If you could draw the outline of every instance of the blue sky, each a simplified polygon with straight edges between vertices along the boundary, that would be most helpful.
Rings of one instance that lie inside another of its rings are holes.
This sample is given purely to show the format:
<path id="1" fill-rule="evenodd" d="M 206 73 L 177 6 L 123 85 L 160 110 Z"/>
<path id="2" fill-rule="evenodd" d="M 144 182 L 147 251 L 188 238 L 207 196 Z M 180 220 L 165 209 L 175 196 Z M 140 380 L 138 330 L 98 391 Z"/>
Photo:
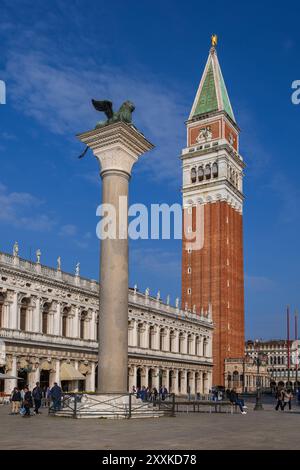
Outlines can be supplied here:
<path id="1" fill-rule="evenodd" d="M 0 250 L 11 252 L 14 241 L 19 240 L 21 257 L 33 257 L 37 248 L 42 249 L 42 263 L 55 266 L 57 255 L 61 256 L 64 270 L 74 272 L 77 261 L 81 261 L 81 275 L 98 279 L 99 242 L 95 234 L 97 220 L 95 212 L 101 197 L 101 186 L 96 160 L 90 156 L 80 161 L 76 158 L 83 146 L 74 138 L 76 133 L 93 128 L 99 117 L 89 103 L 90 98 L 111 98 L 116 105 L 129 98 L 136 104 L 135 123 L 156 146 L 155 150 L 142 158 L 135 167 L 130 190 L 130 202 L 180 203 L 181 170 L 179 156 L 185 144 L 185 125 L 207 57 L 212 32 L 219 35 L 218 55 L 237 121 L 242 130 L 240 151 L 246 161 L 244 227 L 246 337 L 270 338 L 285 336 L 285 307 L 288 302 L 293 310 L 299 305 L 300 278 L 299 267 L 300 192 L 298 178 L 300 168 L 299 157 L 300 107 L 291 103 L 291 82 L 300 78 L 300 59 L 299 4 L 287 1 L 282 8 L 273 2 L 248 2 L 160 1 L 39 1 L 0 1 L 0 78 L 7 83 L 7 104 L 0 107 Z M 180 296 L 181 241 L 131 241 L 130 282 L 143 290 L 148 286 L 153 295 L 160 289 L 163 298 Z"/>

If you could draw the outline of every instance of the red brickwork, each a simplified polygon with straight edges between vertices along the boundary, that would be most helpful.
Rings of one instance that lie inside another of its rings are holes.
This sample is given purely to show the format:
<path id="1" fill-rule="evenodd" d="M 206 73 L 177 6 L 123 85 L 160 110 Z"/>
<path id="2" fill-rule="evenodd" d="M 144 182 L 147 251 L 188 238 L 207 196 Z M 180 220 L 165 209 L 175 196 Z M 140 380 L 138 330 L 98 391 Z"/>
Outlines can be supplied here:
<path id="1" fill-rule="evenodd" d="M 243 238 L 242 215 L 225 202 L 215 202 L 204 205 L 204 247 L 199 250 L 194 250 L 189 254 L 185 248 L 185 240 L 183 240 L 182 273 L 182 297 L 183 309 L 186 303 L 191 310 L 194 304 L 199 315 L 202 307 L 206 312 L 211 302 L 215 328 L 213 338 L 213 357 L 214 361 L 213 378 L 213 385 L 224 385 L 224 358 L 243 357 L 244 353 L 244 290 L 243 267 Z M 195 228 L 195 208 L 193 208 L 193 231 Z M 193 270 L 188 274 L 188 267 Z M 187 294 L 190 287 L 192 294 Z"/>

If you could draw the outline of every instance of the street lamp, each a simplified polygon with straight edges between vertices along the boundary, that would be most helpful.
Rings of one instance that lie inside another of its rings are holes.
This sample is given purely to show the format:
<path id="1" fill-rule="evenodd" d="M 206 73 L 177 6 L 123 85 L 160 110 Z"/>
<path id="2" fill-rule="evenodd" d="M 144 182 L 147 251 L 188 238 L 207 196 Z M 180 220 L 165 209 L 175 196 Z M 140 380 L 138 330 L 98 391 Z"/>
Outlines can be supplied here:
<path id="1" fill-rule="evenodd" d="M 256 388 L 256 401 L 255 405 L 254 410 L 258 411 L 259 410 L 263 410 L 262 400 L 261 379 L 260 374 L 259 376 L 260 366 L 264 363 L 265 359 L 265 354 L 261 351 L 259 349 L 259 342 L 257 339 L 255 342 L 255 347 L 257 351 L 256 355 L 254 358 L 254 363 L 257 367 Z"/>

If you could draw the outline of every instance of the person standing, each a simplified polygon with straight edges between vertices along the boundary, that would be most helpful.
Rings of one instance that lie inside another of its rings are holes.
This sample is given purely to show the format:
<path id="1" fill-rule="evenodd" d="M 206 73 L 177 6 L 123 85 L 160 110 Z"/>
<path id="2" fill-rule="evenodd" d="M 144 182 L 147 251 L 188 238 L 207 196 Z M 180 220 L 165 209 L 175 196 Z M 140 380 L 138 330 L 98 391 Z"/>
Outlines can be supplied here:
<path id="1" fill-rule="evenodd" d="M 283 409 L 285 409 L 285 407 L 288 403 L 289 410 L 291 410 L 291 405 L 292 399 L 293 397 L 292 392 L 289 388 L 287 391 L 285 391 L 283 399 Z"/>
<path id="2" fill-rule="evenodd" d="M 32 394 L 34 401 L 35 408 L 34 409 L 36 415 L 40 414 L 39 410 L 41 406 L 42 399 L 43 393 L 39 383 L 38 381 L 32 392 Z"/>
<path id="3" fill-rule="evenodd" d="M 299 406 L 300 404 L 300 388 L 298 388 L 297 393 L 297 400 Z"/>
<path id="4" fill-rule="evenodd" d="M 282 389 L 278 389 L 277 392 L 276 396 L 277 400 L 277 403 L 275 409 L 277 412 L 279 408 L 283 411 L 284 409 L 284 397 L 285 391 L 282 387 Z"/>
<path id="5" fill-rule="evenodd" d="M 51 401 L 51 388 L 48 386 L 46 390 L 46 396 L 45 405 L 46 407 L 50 407 Z"/>
<path id="6" fill-rule="evenodd" d="M 11 413 L 12 415 L 19 414 L 20 405 L 22 400 L 21 394 L 17 387 L 15 387 L 12 392 L 11 397 L 11 402 L 12 408 Z"/>
<path id="7" fill-rule="evenodd" d="M 168 391 L 165 385 L 162 390 L 162 400 L 165 400 L 166 399 L 168 394 Z"/>
<path id="8" fill-rule="evenodd" d="M 140 397 L 142 400 L 143 401 L 147 401 L 147 391 L 145 386 L 143 386 L 140 392 Z"/>
<path id="9" fill-rule="evenodd" d="M 33 406 L 32 394 L 28 387 L 25 387 L 24 390 L 24 396 L 23 405 L 25 409 L 25 415 L 24 413 L 23 417 L 30 417 L 30 408 L 34 407 Z"/>
<path id="10" fill-rule="evenodd" d="M 152 391 L 153 402 L 156 403 L 158 396 L 158 391 L 156 387 L 154 387 Z"/>
<path id="11" fill-rule="evenodd" d="M 52 401 L 53 403 L 53 407 L 54 411 L 59 411 L 61 407 L 62 390 L 60 386 L 55 382 L 50 392 Z"/>

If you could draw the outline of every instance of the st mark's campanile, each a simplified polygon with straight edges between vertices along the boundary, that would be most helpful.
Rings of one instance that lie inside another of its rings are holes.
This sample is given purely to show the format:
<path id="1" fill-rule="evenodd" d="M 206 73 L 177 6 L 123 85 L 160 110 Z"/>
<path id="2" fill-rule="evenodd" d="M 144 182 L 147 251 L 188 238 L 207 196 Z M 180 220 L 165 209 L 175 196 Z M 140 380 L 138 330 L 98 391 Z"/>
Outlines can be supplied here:
<path id="1" fill-rule="evenodd" d="M 224 385 L 224 358 L 240 358 L 244 356 L 244 285 L 243 262 L 243 177 L 244 162 L 239 152 L 239 131 L 231 105 L 219 63 L 216 50 L 216 37 L 212 36 L 212 45 L 187 123 L 187 145 L 182 152 L 183 183 L 182 187 L 184 228 L 182 262 L 182 299 L 183 307 L 200 315 L 211 308 L 214 325 L 213 346 L 213 385 Z M 194 247 L 187 239 L 198 231 L 199 239 Z M 197 223 L 197 216 L 201 222 Z"/>

